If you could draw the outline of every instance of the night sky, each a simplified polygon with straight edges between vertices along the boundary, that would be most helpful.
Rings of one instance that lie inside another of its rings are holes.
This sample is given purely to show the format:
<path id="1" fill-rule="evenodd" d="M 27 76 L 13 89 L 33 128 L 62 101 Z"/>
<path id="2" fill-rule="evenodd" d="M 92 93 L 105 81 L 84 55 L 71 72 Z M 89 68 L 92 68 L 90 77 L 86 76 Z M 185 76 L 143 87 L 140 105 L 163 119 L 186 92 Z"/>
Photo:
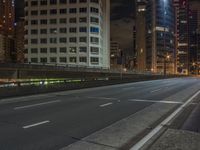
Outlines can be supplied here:
<path id="1" fill-rule="evenodd" d="M 133 34 L 134 16 L 134 0 L 111 0 L 111 39 L 115 41 L 119 42 L 120 46 L 121 49 L 127 52 L 127 54 L 133 54 L 130 52 L 133 52 Z"/>
<path id="2" fill-rule="evenodd" d="M 111 0 L 111 39 L 119 42 L 121 49 L 126 50 L 124 51 L 131 52 L 133 49 L 133 34 L 134 16 L 134 0 Z M 18 20 L 18 18 L 23 16 L 23 12 L 24 4 L 23 5 L 24 0 L 15 0 L 16 4 L 16 20 Z M 192 1 L 200 1 L 198 0 L 189 0 Z"/>
<path id="3" fill-rule="evenodd" d="M 21 17 L 25 16 L 24 15 L 24 0 L 15 0 L 15 6 L 16 10 L 15 11 L 16 15 L 15 13 L 16 17 L 16 21 Z"/>
<path id="4" fill-rule="evenodd" d="M 111 38 L 116 41 L 120 41 L 121 48 L 126 49 L 124 50 L 130 51 L 132 48 L 132 42 L 133 38 L 132 37 L 133 19 L 134 5 L 134 0 L 111 0 Z M 15 0 L 16 4 L 16 20 L 17 20 L 21 17 L 23 17 L 24 11 L 23 13 L 24 6 L 23 2 L 25 1 L 23 0 Z"/>

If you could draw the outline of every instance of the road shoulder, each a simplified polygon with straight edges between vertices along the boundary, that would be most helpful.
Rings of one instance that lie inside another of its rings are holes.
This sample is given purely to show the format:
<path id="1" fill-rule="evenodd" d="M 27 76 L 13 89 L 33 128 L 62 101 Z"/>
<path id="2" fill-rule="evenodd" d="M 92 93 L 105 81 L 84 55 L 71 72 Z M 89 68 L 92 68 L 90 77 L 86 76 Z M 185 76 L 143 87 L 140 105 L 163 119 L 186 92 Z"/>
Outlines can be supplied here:
<path id="1" fill-rule="evenodd" d="M 154 128 L 157 124 L 163 120 L 169 115 L 171 114 L 173 110 L 179 106 L 181 105 L 175 104 L 171 104 L 155 103 L 136 113 L 124 119 L 117 122 L 112 125 L 107 127 L 84 138 L 77 142 L 72 144 L 67 147 L 62 149 L 63 150 L 77 150 L 77 146 L 81 148 L 82 149 L 92 149 L 90 148 L 94 146 L 93 144 L 97 145 L 103 145 L 107 146 L 108 150 L 109 150 L 111 146 L 112 148 L 116 149 L 120 149 L 125 147 L 126 149 L 130 148 L 138 141 Z M 199 89 L 198 87 L 199 85 L 200 84 L 196 85 L 179 92 L 163 100 L 167 101 L 171 101 L 184 102 Z M 101 147 L 97 148 L 94 149 L 98 150 L 101 150 Z M 85 144 L 85 142 L 87 143 L 89 144 Z M 132 145 L 129 144 L 131 143 Z"/>
<path id="2" fill-rule="evenodd" d="M 200 134 L 193 132 L 181 130 L 173 129 L 169 129 L 151 146 L 152 147 L 147 149 L 152 150 L 199 150 L 200 148 Z"/>

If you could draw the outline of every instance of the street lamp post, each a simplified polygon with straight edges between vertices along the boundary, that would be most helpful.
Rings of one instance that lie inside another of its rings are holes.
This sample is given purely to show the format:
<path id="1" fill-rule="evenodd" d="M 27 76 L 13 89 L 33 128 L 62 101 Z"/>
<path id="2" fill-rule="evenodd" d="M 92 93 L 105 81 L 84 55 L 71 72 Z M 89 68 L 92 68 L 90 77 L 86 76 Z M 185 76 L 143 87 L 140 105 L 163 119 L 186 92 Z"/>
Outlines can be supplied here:
<path id="1" fill-rule="evenodd" d="M 197 65 L 194 61 L 192 64 L 192 69 L 194 74 L 197 75 Z"/>
<path id="2" fill-rule="evenodd" d="M 167 51 L 166 50 L 166 17 L 167 11 L 166 13 L 166 8 L 165 3 L 166 5 L 166 0 L 162 0 L 164 1 L 164 14 L 163 12 L 164 18 L 164 41 L 163 39 L 164 43 L 164 51 Z M 167 66 L 166 65 L 167 61 L 166 63 L 167 59 L 166 61 L 167 57 L 167 56 L 164 55 L 164 67 L 163 65 L 164 69 L 163 67 L 164 71 L 163 74 L 164 72 L 164 76 L 166 76 L 166 72 Z M 166 52 L 164 52 L 164 53 L 165 53 Z"/>
<path id="3" fill-rule="evenodd" d="M 167 72 L 167 63 L 170 58 L 170 55 L 167 55 L 163 57 L 164 59 L 164 76 L 166 76 Z"/>
<path id="4" fill-rule="evenodd" d="M 197 57 L 196 60 L 197 58 L 196 63 L 197 61 L 196 68 L 196 73 L 198 76 L 199 72 L 199 30 L 197 27 L 196 32 L 196 44 L 197 52 L 196 53 Z"/>
<path id="5" fill-rule="evenodd" d="M 123 64 L 121 64 L 120 71 L 120 78 L 122 81 L 123 77 Z"/>
<path id="6" fill-rule="evenodd" d="M 123 77 L 123 52 L 124 51 L 120 50 L 120 57 L 121 61 L 120 64 L 121 62 L 120 71 L 120 78 L 122 81 Z"/>
<path id="7" fill-rule="evenodd" d="M 166 59 L 164 57 L 164 76 L 166 76 Z"/>

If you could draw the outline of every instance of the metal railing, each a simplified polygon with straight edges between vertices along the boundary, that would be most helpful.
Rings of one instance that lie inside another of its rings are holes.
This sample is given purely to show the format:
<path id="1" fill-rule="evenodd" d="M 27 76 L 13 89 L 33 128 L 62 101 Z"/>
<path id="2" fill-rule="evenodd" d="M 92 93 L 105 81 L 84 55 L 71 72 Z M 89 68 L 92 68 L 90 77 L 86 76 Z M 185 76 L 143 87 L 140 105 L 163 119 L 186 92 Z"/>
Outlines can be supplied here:
<path id="1" fill-rule="evenodd" d="M 42 64 L 31 64 L 23 63 L 25 64 L 9 63 L 0 63 L 0 69 L 6 68 L 18 70 L 16 69 L 28 69 L 26 70 L 33 69 L 49 70 L 56 71 L 63 71 L 80 72 L 89 72 L 106 73 L 121 73 L 121 69 L 112 69 L 95 67 L 88 67 L 76 65 L 60 65 L 46 64 L 48 63 Z M 154 75 L 161 75 L 158 73 L 153 73 L 149 71 L 143 71 L 131 70 L 127 70 L 122 72 L 125 74 L 137 74 Z"/>

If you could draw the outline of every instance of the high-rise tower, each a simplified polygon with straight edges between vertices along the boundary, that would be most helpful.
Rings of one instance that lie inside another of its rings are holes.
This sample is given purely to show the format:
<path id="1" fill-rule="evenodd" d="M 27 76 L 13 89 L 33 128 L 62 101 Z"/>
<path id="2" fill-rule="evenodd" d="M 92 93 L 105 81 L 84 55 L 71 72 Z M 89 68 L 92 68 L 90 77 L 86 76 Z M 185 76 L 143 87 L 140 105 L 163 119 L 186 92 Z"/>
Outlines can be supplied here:
<path id="1" fill-rule="evenodd" d="M 188 0 L 174 0 L 174 2 L 176 18 L 176 63 L 177 73 L 180 74 L 188 74 L 189 72 L 189 5 Z"/>
<path id="2" fill-rule="evenodd" d="M 174 13 L 173 0 L 148 0 L 147 3 L 146 12 L 147 10 L 146 17 L 146 65 L 147 70 L 154 72 L 161 73 L 174 73 L 174 62 L 175 42 L 174 38 L 175 20 Z"/>
<path id="3" fill-rule="evenodd" d="M 26 31 L 25 40 L 25 48 L 27 52 L 26 57 L 28 62 L 32 63 L 55 64 L 62 65 L 79 66 L 97 68 L 109 68 L 110 66 L 110 7 L 110 0 L 39 0 L 26 0 L 25 15 L 25 19 L 26 23 L 25 27 Z"/>
<path id="4" fill-rule="evenodd" d="M 14 42 L 13 38 L 14 30 L 14 20 L 15 16 L 14 9 L 14 0 L 0 0 L 0 62 L 6 62 L 10 61 L 10 58 L 11 52 L 14 48 Z"/>
<path id="5" fill-rule="evenodd" d="M 137 70 L 141 71 L 145 71 L 146 69 L 146 36 L 145 38 L 146 30 L 146 17 L 145 19 L 146 11 L 146 0 L 136 0 L 136 23 L 135 27 L 136 31 L 136 58 Z"/>

